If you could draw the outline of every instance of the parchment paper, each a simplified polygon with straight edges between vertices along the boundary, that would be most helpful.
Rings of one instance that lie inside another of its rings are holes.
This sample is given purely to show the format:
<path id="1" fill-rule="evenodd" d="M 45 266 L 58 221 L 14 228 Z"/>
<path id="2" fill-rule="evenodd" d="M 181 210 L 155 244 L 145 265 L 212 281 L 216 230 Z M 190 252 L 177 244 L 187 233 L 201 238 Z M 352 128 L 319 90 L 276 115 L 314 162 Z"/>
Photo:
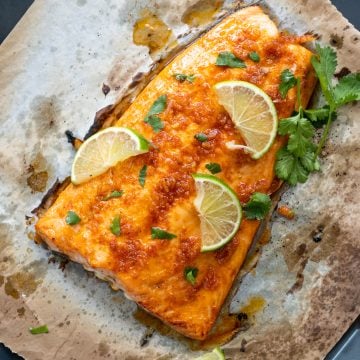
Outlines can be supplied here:
<path id="1" fill-rule="evenodd" d="M 75 264 L 68 264 L 63 272 L 58 267 L 58 262 L 48 261 L 52 254 L 32 242 L 31 226 L 25 224 L 25 218 L 44 196 L 44 192 L 35 192 L 28 186 L 29 178 L 47 172 L 46 191 L 58 179 L 62 180 L 69 175 L 73 152 L 64 135 L 65 130 L 71 130 L 81 138 L 91 124 L 96 111 L 120 98 L 135 74 L 149 70 L 153 61 L 146 48 L 132 44 L 132 27 L 142 8 L 150 8 L 172 29 L 174 38 L 189 32 L 189 27 L 181 22 L 181 16 L 194 1 L 127 1 L 83 0 L 53 1 L 37 0 L 0 48 L 0 277 L 0 340 L 27 359 L 142 359 L 189 359 L 198 354 L 190 350 L 185 342 L 156 332 L 145 346 L 140 347 L 148 329 L 133 317 L 137 307 L 120 292 L 115 292 Z M 311 176 L 308 182 L 286 192 L 281 201 L 296 210 L 296 220 L 290 221 L 273 216 L 270 242 L 264 246 L 257 267 L 242 278 L 240 288 L 231 304 L 234 314 L 254 296 L 261 296 L 266 302 L 265 308 L 256 314 L 250 326 L 224 347 L 229 359 L 322 359 L 359 313 L 360 227 L 358 217 L 360 161 L 359 156 L 359 105 L 350 105 L 340 110 L 338 118 L 331 131 L 331 138 L 323 153 L 321 172 Z M 320 36 L 320 42 L 333 45 L 337 49 L 340 69 L 360 70 L 359 33 L 325 0 L 310 1 L 268 0 L 265 4 L 282 29 L 289 29 L 300 34 L 311 30 Z M 48 324 L 49 334 L 33 336 L 28 331 L 28 327 Z M 322 231 L 322 241 L 316 244 L 311 237 Z M 102 91 L 103 82 L 110 86 L 110 93 L 105 97 Z M 202 29 L 191 29 L 195 35 Z"/>

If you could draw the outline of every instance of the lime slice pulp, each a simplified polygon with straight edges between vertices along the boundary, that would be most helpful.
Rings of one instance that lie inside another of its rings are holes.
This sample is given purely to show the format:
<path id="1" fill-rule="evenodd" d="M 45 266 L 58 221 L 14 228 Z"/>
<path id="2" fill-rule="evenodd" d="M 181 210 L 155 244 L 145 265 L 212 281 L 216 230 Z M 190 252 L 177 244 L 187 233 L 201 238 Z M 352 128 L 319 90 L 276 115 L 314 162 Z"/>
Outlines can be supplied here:
<path id="1" fill-rule="evenodd" d="M 212 175 L 198 174 L 194 174 L 193 177 L 195 181 L 196 189 L 196 196 L 194 204 L 200 217 L 200 222 L 202 242 L 201 251 L 204 252 L 216 250 L 223 246 L 233 238 L 240 226 L 242 216 L 242 212 L 240 202 L 235 192 L 224 182 L 218 178 Z"/>
<path id="2" fill-rule="evenodd" d="M 80 147 L 75 157 L 72 167 L 71 179 L 74 184 L 80 184 L 86 182 L 92 178 L 102 174 L 119 162 L 143 153 L 148 152 L 149 148 L 149 144 L 147 140 L 133 130 L 121 127 L 110 127 L 97 133 L 86 140 Z"/>
<path id="3" fill-rule="evenodd" d="M 226 145 L 231 149 L 243 149 L 251 154 L 251 158 L 258 159 L 268 151 L 276 136 L 278 121 L 275 107 L 270 97 L 262 90 L 258 87 L 250 83 L 242 81 L 226 81 L 215 84 L 214 88 L 217 94 L 220 103 L 229 114 L 237 129 L 240 133 L 246 145 L 238 144 L 230 142 Z"/>

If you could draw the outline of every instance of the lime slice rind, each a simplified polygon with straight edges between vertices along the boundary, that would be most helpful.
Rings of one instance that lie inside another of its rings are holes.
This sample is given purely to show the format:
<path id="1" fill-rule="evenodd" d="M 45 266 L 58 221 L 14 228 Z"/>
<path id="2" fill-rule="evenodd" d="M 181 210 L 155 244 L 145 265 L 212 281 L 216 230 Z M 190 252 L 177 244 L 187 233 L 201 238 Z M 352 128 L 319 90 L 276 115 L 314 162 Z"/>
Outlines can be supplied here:
<path id="1" fill-rule="evenodd" d="M 202 174 L 193 174 L 196 186 L 197 195 L 194 201 L 194 205 L 198 212 L 200 219 L 200 224 L 202 240 L 201 252 L 213 251 L 223 246 L 233 238 L 239 229 L 241 221 L 241 205 L 235 192 L 224 182 L 218 178 L 212 175 Z"/>
<path id="2" fill-rule="evenodd" d="M 197 357 L 193 360 L 225 360 L 224 352 L 218 347 L 216 347 L 212 352 L 201 355 L 203 356 Z"/>
<path id="3" fill-rule="evenodd" d="M 119 162 L 133 156 L 148 152 L 149 148 L 149 144 L 147 140 L 132 129 L 121 127 L 110 127 L 97 133 L 86 140 L 79 149 L 72 165 L 71 179 L 74 184 L 80 184 L 102 174 Z"/>
<path id="4" fill-rule="evenodd" d="M 216 84 L 214 88 L 219 98 L 219 102 L 229 114 L 235 125 L 241 134 L 246 145 L 243 144 L 227 143 L 227 147 L 231 150 L 243 149 L 250 154 L 252 158 L 258 159 L 264 155 L 269 149 L 273 143 L 276 136 L 278 120 L 275 106 L 270 97 L 262 90 L 256 86 L 250 83 L 242 81 L 225 81 Z"/>

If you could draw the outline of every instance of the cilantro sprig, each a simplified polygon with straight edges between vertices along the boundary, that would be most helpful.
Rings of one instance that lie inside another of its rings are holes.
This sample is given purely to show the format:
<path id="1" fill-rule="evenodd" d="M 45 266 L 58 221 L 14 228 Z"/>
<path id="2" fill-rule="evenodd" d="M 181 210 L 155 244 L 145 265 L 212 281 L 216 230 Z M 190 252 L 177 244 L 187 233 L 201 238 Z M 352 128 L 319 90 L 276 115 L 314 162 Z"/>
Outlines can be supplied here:
<path id="1" fill-rule="evenodd" d="M 327 139 L 332 121 L 336 118 L 336 112 L 339 107 L 353 101 L 360 100 L 360 74 L 350 74 L 344 77 L 334 86 L 333 81 L 335 71 L 337 64 L 337 60 L 335 51 L 329 47 L 323 47 L 316 45 L 317 55 L 313 56 L 311 61 L 319 80 L 321 88 L 327 103 L 324 107 L 317 109 L 303 109 L 301 105 L 301 92 L 300 79 L 295 77 L 288 69 L 283 71 L 281 77 L 282 82 L 279 88 L 281 95 L 286 95 L 288 90 L 295 85 L 297 86 L 297 95 L 298 111 L 291 117 L 281 120 L 279 124 L 278 131 L 279 135 L 287 135 L 289 138 L 287 146 L 279 150 L 276 157 L 275 171 L 278 178 L 287 181 L 290 185 L 294 185 L 298 183 L 303 183 L 307 180 L 310 173 L 320 169 L 320 165 L 318 161 L 318 157 Z M 318 144 L 313 142 L 313 138 L 315 131 L 315 127 L 319 128 L 325 124 L 325 128 Z"/>
<path id="2" fill-rule="evenodd" d="M 322 91 L 329 106 L 329 113 L 327 122 L 316 152 L 316 156 L 319 155 L 325 143 L 328 136 L 333 115 L 339 107 L 344 105 L 350 102 L 360 100 L 360 73 L 353 74 L 349 74 L 339 80 L 337 85 L 333 86 L 333 80 L 337 64 L 337 58 L 336 53 L 331 47 L 321 47 L 318 43 L 316 46 L 317 54 L 312 57 L 311 61 L 319 80 Z"/>
<path id="3" fill-rule="evenodd" d="M 287 181 L 290 185 L 294 185 L 298 183 L 303 183 L 307 180 L 309 173 L 314 171 L 319 170 L 319 165 L 316 155 L 316 146 L 312 141 L 315 131 L 315 129 L 310 120 L 305 117 L 304 110 L 301 105 L 300 84 L 300 80 L 296 78 L 297 86 L 297 101 L 299 105 L 297 113 L 291 117 L 283 119 L 279 122 L 278 131 L 278 135 L 288 135 L 289 138 L 287 146 L 279 150 L 276 156 L 275 172 L 278 178 Z"/>

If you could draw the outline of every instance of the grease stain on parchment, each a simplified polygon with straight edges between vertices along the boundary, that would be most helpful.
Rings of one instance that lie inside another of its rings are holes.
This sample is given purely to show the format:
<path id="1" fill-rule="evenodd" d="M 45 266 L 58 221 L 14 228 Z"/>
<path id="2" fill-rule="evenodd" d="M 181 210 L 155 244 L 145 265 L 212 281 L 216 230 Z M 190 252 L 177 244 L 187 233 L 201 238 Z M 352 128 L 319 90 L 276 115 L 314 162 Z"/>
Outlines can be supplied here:
<path id="1" fill-rule="evenodd" d="M 110 350 L 110 346 L 106 343 L 104 342 L 100 342 L 98 348 L 98 352 L 101 357 L 105 357 L 108 353 L 109 355 Z"/>
<path id="2" fill-rule="evenodd" d="M 263 310 L 266 304 L 266 300 L 263 297 L 259 296 L 253 296 L 248 299 L 248 300 L 246 304 L 240 308 L 240 313 L 243 313 L 247 315 L 247 317 L 253 320 L 256 314 Z"/>
<path id="3" fill-rule="evenodd" d="M 304 277 L 303 273 L 309 260 L 317 263 L 328 258 L 332 254 L 336 251 L 336 247 L 341 231 L 338 223 L 328 215 L 319 216 L 319 219 L 306 227 L 301 229 L 301 234 L 291 233 L 286 236 L 283 242 L 282 251 L 287 267 L 290 272 L 296 272 L 296 279 L 292 287 L 288 290 L 287 294 L 292 294 L 302 289 L 304 281 Z"/>
<path id="4" fill-rule="evenodd" d="M 12 245 L 10 234 L 10 229 L 11 229 L 10 225 L 4 223 L 0 223 L 0 274 L 2 274 L 3 275 L 7 273 L 10 268 L 14 265 L 15 261 L 13 257 L 12 256 L 12 249 L 11 245 Z"/>
<path id="5" fill-rule="evenodd" d="M 38 152 L 33 159 L 28 167 L 27 172 L 30 174 L 27 178 L 27 185 L 31 188 L 32 192 L 41 192 L 45 191 L 49 177 L 48 170 L 48 165 L 46 160 L 42 154 Z"/>
<path id="6" fill-rule="evenodd" d="M 23 307 L 19 308 L 17 310 L 18 317 L 23 317 L 25 313 L 26 309 Z"/>
<path id="7" fill-rule="evenodd" d="M 23 270 L 10 275 L 5 278 L 5 285 L 4 287 L 6 295 L 13 297 L 15 299 L 19 299 L 21 295 L 22 297 L 26 297 L 34 293 L 38 287 L 42 282 L 47 270 L 46 264 L 41 261 L 35 261 L 23 268 Z"/>
<path id="8" fill-rule="evenodd" d="M 58 98 L 54 95 L 48 97 L 44 96 L 36 96 L 32 101 L 30 105 L 31 116 L 34 127 L 37 135 L 40 139 L 44 137 L 49 131 L 55 131 L 58 127 L 61 120 L 61 104 Z"/>
<path id="9" fill-rule="evenodd" d="M 150 54 L 156 51 L 163 49 L 167 44 L 172 34 L 172 31 L 165 22 L 164 22 L 154 13 L 146 9 L 141 12 L 141 17 L 135 22 L 133 30 L 133 40 L 134 44 L 139 45 L 148 46 Z"/>
<path id="10" fill-rule="evenodd" d="M 340 36 L 337 34 L 334 33 L 330 35 L 330 44 L 338 49 L 341 49 L 343 47 L 344 37 L 345 36 Z"/>
<path id="11" fill-rule="evenodd" d="M 223 0 L 200 0 L 194 5 L 189 7 L 182 16 L 181 22 L 185 23 L 191 27 L 196 27 L 210 23 L 214 18 L 215 14 L 220 10 L 224 2 Z"/>

